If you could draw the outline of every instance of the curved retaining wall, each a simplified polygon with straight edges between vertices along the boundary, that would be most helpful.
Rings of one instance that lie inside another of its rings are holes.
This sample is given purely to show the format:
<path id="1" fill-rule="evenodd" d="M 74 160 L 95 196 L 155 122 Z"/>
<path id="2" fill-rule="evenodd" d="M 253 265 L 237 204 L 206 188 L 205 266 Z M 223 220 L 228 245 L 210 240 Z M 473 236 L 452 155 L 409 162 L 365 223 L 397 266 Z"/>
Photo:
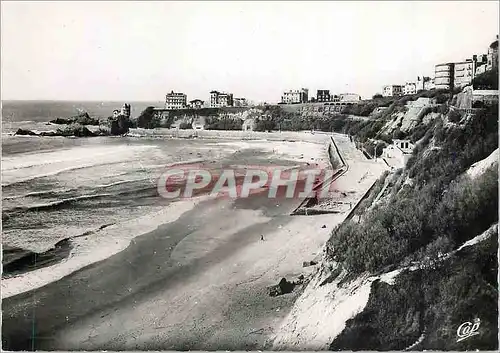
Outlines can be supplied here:
<path id="1" fill-rule="evenodd" d="M 334 137 L 330 137 L 331 142 L 329 144 L 328 149 L 328 153 L 331 166 L 334 171 L 333 175 L 328 179 L 319 184 L 315 187 L 313 189 L 314 192 L 321 188 L 326 184 L 330 184 L 347 172 L 349 168 L 347 163 L 341 154 L 333 138 Z M 291 212 L 291 215 L 308 215 L 319 214 L 318 211 L 307 212 L 309 211 L 307 209 L 309 202 L 313 199 L 309 197 L 304 199 L 299 205 L 296 209 Z M 333 213 L 326 211 L 322 213 Z"/>

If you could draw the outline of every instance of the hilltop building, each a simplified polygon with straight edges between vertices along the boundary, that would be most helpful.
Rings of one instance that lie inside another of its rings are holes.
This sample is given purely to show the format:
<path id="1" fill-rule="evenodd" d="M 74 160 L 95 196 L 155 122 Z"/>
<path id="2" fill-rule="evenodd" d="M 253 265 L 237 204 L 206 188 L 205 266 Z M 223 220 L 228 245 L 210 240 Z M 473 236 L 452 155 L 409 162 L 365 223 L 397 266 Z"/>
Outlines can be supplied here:
<path id="1" fill-rule="evenodd" d="M 488 58 L 486 54 L 478 54 L 480 55 L 475 55 L 473 56 L 473 60 L 475 63 L 475 76 L 476 76 L 487 71 L 486 69 L 487 67 Z"/>
<path id="2" fill-rule="evenodd" d="M 233 106 L 233 94 L 231 93 L 215 91 L 211 91 L 210 94 L 210 107 L 222 107 Z"/>
<path id="3" fill-rule="evenodd" d="M 399 85 L 387 85 L 383 87 L 383 91 L 382 95 L 385 97 L 400 96 L 403 92 L 403 86 Z"/>
<path id="4" fill-rule="evenodd" d="M 435 66 L 435 89 L 443 89 L 448 90 L 454 88 L 454 63 L 442 63 L 444 64 L 439 64 Z"/>
<path id="5" fill-rule="evenodd" d="M 471 59 L 467 59 L 463 61 L 439 64 L 435 66 L 435 89 L 444 89 L 461 88 L 471 84 L 475 76 L 494 69 L 498 67 L 498 34 L 497 39 L 491 43 L 488 49 L 488 54 L 473 55 Z"/>
<path id="6" fill-rule="evenodd" d="M 498 67 L 498 34 L 495 41 L 491 43 L 489 48 L 488 49 L 487 59 L 486 70 L 487 71 L 495 69 Z"/>
<path id="7" fill-rule="evenodd" d="M 430 77 L 422 76 L 423 77 L 419 77 L 421 76 L 417 77 L 417 92 L 421 90 L 429 90 L 435 88 L 435 82 L 434 84 L 435 79 Z"/>
<path id="8" fill-rule="evenodd" d="M 417 83 L 415 82 L 406 82 L 403 88 L 403 94 L 406 95 L 416 94 L 417 92 Z"/>
<path id="9" fill-rule="evenodd" d="M 189 107 L 193 109 L 200 109 L 204 107 L 204 101 L 199 99 L 194 99 L 196 100 L 191 100 L 189 103 Z"/>
<path id="10" fill-rule="evenodd" d="M 304 88 L 303 88 L 299 90 L 293 90 L 285 91 L 282 96 L 281 99 L 281 103 L 287 104 L 302 103 L 307 103 L 308 101 L 308 89 Z"/>
<path id="11" fill-rule="evenodd" d="M 357 94 L 353 93 L 331 94 L 330 95 L 330 90 L 317 90 L 316 102 L 320 103 L 323 102 L 349 102 L 353 103 L 361 101 L 361 96 Z"/>
<path id="12" fill-rule="evenodd" d="M 331 101 L 331 97 L 330 92 L 329 90 L 317 90 L 316 101 L 319 102 L 327 102 Z"/>
<path id="13" fill-rule="evenodd" d="M 454 63 L 454 70 L 453 87 L 463 87 L 470 84 L 475 75 L 475 62 L 471 59 L 466 59 L 465 61 L 459 62 Z"/>
<path id="14" fill-rule="evenodd" d="M 339 95 L 340 101 L 341 102 L 351 102 L 353 103 L 361 101 L 361 96 L 357 94 L 353 93 L 343 93 Z"/>
<path id="15" fill-rule="evenodd" d="M 187 96 L 186 94 L 172 91 L 166 95 L 165 105 L 165 109 L 169 110 L 186 108 L 187 104 Z"/>
<path id="16" fill-rule="evenodd" d="M 434 78 L 429 77 L 425 76 L 418 76 L 416 81 L 415 84 L 415 93 L 417 93 L 422 90 L 429 90 L 435 88 L 434 82 Z M 413 91 L 410 86 L 409 88 L 406 89 L 409 91 Z M 413 93 L 408 93 L 411 94 Z"/>

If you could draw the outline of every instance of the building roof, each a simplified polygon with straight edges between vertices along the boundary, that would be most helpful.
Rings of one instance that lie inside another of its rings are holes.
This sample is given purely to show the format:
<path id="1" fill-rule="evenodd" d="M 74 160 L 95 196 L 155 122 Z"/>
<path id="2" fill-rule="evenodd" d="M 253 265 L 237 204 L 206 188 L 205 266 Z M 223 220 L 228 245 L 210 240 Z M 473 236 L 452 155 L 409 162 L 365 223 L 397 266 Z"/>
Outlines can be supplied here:
<path id="1" fill-rule="evenodd" d="M 496 40 L 490 44 L 490 48 L 495 49 L 499 48 L 498 47 L 498 40 Z"/>
<path id="2" fill-rule="evenodd" d="M 455 64 L 452 62 L 448 62 L 446 63 L 442 63 L 434 65 L 437 67 L 440 66 L 451 65 Z"/>
<path id="3" fill-rule="evenodd" d="M 185 94 L 184 93 L 171 91 L 171 92 L 166 95 L 168 96 L 185 96 Z"/>
<path id="4" fill-rule="evenodd" d="M 197 99 L 193 99 L 195 100 L 191 100 L 190 103 L 199 102 L 203 102 L 203 100 Z"/>

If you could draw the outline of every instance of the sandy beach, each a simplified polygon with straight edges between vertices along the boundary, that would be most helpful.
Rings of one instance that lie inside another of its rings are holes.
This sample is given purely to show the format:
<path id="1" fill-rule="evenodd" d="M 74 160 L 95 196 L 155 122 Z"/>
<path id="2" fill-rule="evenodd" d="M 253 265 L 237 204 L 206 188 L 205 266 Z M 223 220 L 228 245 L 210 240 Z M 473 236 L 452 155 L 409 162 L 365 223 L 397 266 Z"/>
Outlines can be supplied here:
<path id="1" fill-rule="evenodd" d="M 212 199 L 208 197 L 177 201 L 141 219 L 110 227 L 85 239 L 77 237 L 70 257 L 61 263 L 3 281 L 3 343 L 5 349 L 81 350 L 208 349 L 263 349 L 271 345 L 270 339 L 277 331 L 301 291 L 300 285 L 291 293 L 276 297 L 269 297 L 267 287 L 278 283 L 282 277 L 293 280 L 302 275 L 308 276 L 315 271 L 315 266 L 303 268 L 302 263 L 319 257 L 332 229 L 347 217 L 347 212 L 312 216 L 290 216 L 290 212 L 299 205 L 300 200 L 268 199 L 266 194 L 256 194 L 247 199 Z M 345 135 L 334 135 L 335 140 L 343 156 L 350 165 L 349 171 L 338 179 L 334 187 L 347 193 L 348 202 L 356 203 L 386 168 L 381 162 L 366 160 Z M 247 141 L 220 141 L 228 148 L 245 151 L 256 148 L 274 153 L 273 158 L 286 159 L 291 163 L 305 162 L 328 163 L 327 149 L 330 135 L 307 135 L 311 142 Z M 290 138 L 298 140 L 305 134 L 290 134 Z"/>

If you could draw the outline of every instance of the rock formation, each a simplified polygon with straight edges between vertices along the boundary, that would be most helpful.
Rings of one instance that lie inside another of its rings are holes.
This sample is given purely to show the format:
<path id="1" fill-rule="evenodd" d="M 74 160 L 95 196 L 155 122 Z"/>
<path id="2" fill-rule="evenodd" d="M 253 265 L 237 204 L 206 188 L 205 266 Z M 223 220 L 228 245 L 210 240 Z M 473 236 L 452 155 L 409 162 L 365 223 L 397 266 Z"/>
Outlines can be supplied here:
<path id="1" fill-rule="evenodd" d="M 68 119 L 60 118 L 55 119 L 50 121 L 50 123 L 59 124 L 63 124 L 67 125 L 77 123 L 77 124 L 86 125 L 99 125 L 100 123 L 99 119 L 94 118 L 90 117 L 88 113 L 84 112 L 79 114 Z"/>

